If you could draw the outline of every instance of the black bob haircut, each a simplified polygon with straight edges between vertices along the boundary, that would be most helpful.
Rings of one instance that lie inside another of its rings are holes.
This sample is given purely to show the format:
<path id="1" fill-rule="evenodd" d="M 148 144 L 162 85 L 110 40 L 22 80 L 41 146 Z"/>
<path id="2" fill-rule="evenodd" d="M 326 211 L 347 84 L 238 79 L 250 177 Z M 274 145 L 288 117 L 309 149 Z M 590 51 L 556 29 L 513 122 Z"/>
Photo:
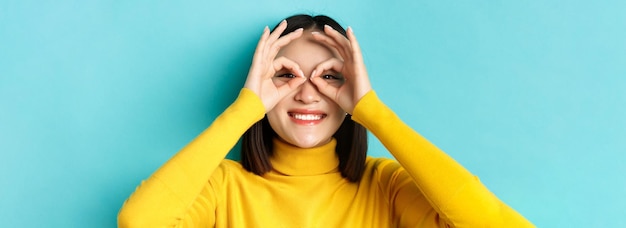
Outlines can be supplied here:
<path id="1" fill-rule="evenodd" d="M 367 150 L 367 132 L 365 128 L 351 119 L 351 115 L 348 115 L 333 136 L 337 142 L 335 151 L 339 159 L 339 169 L 343 177 L 352 182 L 359 182 L 364 172 Z M 241 164 L 247 170 L 258 175 L 262 175 L 272 170 L 272 166 L 270 161 L 273 151 L 273 138 L 278 137 L 270 125 L 266 116 L 252 126 L 244 133 L 242 140 L 241 157 Z M 313 30 L 324 31 L 324 25 L 328 25 L 340 33 L 345 37 L 347 37 L 345 29 L 330 17 L 322 15 L 314 16 L 300 14 L 285 18 L 288 24 L 286 30 L 280 35 L 283 36 L 300 28 L 307 30 Z M 272 31 L 278 26 L 277 24 Z"/>

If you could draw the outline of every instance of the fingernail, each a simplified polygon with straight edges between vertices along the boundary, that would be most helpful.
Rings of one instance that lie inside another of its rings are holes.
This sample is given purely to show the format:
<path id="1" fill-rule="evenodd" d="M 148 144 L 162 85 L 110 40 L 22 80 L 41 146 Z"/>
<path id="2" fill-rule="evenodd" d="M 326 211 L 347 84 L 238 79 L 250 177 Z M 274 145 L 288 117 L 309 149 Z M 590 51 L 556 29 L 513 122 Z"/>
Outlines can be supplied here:
<path id="1" fill-rule="evenodd" d="M 302 78 L 306 78 L 306 77 L 303 72 L 302 70 L 299 70 L 300 75 Z"/>
<path id="2" fill-rule="evenodd" d="M 324 27 L 330 29 L 334 29 L 332 27 L 326 24 L 325 23 Z"/>
<path id="3" fill-rule="evenodd" d="M 287 23 L 287 21 L 286 20 L 282 20 L 281 23 L 282 24 Z"/>
<path id="4" fill-rule="evenodd" d="M 312 75 L 308 78 L 311 80 L 315 77 L 316 73 L 317 70 L 315 70 L 310 74 Z"/>
<path id="5" fill-rule="evenodd" d="M 320 34 L 318 31 L 314 31 L 310 33 L 313 35 Z"/>

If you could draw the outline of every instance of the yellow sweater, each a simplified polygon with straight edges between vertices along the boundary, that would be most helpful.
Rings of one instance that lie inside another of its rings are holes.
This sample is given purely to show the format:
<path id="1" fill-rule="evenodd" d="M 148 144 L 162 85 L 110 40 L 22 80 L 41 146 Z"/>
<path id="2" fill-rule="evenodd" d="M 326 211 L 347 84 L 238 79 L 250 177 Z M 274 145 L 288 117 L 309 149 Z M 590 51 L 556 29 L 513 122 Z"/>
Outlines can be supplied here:
<path id="1" fill-rule="evenodd" d="M 352 183 L 341 177 L 335 152 L 336 140 L 318 148 L 304 149 L 295 147 L 274 139 L 274 154 L 271 160 L 274 170 L 262 176 L 248 172 L 237 162 L 224 159 L 227 153 L 250 126 L 264 116 L 264 107 L 259 98 L 251 91 L 243 88 L 237 100 L 202 133 L 153 174 L 149 179 L 143 182 L 125 203 L 118 216 L 119 227 L 397 227 L 534 227 L 531 223 L 502 202 L 481 184 L 479 180 L 439 149 L 406 125 L 388 108 L 381 102 L 373 91 L 366 94 L 356 106 L 352 118 L 367 128 L 379 139 L 398 161 L 381 158 L 367 158 L 365 174 L 360 182 Z"/>

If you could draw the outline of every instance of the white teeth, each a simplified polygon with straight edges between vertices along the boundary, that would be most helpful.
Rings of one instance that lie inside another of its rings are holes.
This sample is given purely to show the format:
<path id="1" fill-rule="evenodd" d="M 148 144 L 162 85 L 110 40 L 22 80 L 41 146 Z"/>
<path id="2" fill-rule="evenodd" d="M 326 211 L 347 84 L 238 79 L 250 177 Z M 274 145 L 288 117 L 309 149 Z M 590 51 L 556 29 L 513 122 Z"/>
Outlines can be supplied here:
<path id="1" fill-rule="evenodd" d="M 307 114 L 293 114 L 293 116 L 295 119 L 304 120 L 319 120 L 321 119 L 323 115 Z"/>

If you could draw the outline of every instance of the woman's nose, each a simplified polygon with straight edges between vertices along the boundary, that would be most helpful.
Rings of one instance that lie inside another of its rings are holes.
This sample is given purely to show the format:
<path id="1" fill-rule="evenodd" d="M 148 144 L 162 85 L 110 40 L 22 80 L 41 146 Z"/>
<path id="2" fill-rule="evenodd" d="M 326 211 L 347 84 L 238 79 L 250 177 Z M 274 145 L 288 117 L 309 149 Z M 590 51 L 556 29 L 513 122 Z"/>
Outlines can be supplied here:
<path id="1" fill-rule="evenodd" d="M 319 102 L 321 98 L 321 95 L 317 89 L 317 87 L 309 80 L 306 81 L 306 82 L 301 85 L 300 86 L 297 90 L 298 90 L 295 96 L 296 100 L 306 104 Z"/>

